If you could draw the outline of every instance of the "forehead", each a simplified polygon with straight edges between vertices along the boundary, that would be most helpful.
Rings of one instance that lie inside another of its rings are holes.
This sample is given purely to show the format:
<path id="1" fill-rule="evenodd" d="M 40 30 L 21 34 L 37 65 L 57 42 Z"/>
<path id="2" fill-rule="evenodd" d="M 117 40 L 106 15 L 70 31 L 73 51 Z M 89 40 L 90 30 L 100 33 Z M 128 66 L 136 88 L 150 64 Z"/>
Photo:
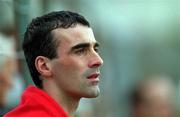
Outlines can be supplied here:
<path id="1" fill-rule="evenodd" d="M 55 39 L 59 41 L 60 41 L 60 45 L 65 44 L 71 45 L 75 45 L 79 43 L 94 43 L 96 42 L 92 29 L 89 27 L 81 25 L 77 24 L 79 25 L 74 26 L 76 27 L 71 27 L 66 29 L 60 28 L 53 30 L 52 33 Z"/>

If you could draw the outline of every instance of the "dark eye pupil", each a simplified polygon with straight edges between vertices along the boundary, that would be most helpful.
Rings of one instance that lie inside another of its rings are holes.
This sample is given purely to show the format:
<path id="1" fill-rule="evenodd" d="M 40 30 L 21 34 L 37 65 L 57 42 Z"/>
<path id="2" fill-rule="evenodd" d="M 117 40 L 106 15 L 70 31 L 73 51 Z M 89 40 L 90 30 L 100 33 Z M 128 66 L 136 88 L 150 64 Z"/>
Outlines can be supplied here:
<path id="1" fill-rule="evenodd" d="M 97 48 L 94 49 L 97 53 L 99 49 Z"/>

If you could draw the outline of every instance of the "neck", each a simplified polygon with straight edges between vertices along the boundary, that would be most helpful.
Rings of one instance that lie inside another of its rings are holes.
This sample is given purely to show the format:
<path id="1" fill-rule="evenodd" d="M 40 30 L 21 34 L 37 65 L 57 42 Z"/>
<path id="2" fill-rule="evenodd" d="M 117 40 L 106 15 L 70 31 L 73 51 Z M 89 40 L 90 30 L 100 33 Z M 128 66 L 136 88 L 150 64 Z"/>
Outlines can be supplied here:
<path id="1" fill-rule="evenodd" d="M 62 98 L 60 102 L 59 103 L 68 114 L 68 117 L 74 117 L 74 114 L 77 109 L 77 108 L 79 104 L 79 100 L 81 99 L 73 99 L 72 97 L 68 96 L 62 96 Z"/>
<path id="2" fill-rule="evenodd" d="M 43 85 L 43 90 L 49 94 L 64 110 L 67 114 L 68 112 L 68 117 L 74 117 L 74 114 L 78 106 L 80 99 L 81 98 L 76 98 L 69 95 L 57 86 L 55 83 L 51 82 L 44 82 Z"/>

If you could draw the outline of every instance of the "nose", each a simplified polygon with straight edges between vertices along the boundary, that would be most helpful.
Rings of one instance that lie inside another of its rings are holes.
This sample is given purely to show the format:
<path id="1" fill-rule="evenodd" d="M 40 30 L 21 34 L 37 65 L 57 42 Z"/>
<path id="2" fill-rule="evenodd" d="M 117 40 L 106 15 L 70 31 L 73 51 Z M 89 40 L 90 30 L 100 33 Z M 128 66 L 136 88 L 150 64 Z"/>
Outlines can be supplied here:
<path id="1" fill-rule="evenodd" d="M 103 60 L 102 59 L 98 53 L 94 53 L 92 56 L 88 65 L 89 68 L 94 68 L 99 67 L 103 64 Z"/>

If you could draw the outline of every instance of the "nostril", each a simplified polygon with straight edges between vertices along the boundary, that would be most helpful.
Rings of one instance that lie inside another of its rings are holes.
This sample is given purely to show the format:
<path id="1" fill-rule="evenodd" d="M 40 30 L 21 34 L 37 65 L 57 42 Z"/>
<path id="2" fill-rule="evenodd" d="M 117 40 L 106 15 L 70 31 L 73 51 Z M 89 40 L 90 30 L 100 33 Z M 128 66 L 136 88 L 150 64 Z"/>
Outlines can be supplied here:
<path id="1" fill-rule="evenodd" d="M 93 67 L 97 67 L 101 66 L 101 65 L 100 61 L 99 63 L 96 63 L 91 66 Z"/>
<path id="2" fill-rule="evenodd" d="M 89 66 L 90 68 L 99 67 L 103 64 L 103 60 L 99 57 L 99 58 L 89 63 Z"/>

